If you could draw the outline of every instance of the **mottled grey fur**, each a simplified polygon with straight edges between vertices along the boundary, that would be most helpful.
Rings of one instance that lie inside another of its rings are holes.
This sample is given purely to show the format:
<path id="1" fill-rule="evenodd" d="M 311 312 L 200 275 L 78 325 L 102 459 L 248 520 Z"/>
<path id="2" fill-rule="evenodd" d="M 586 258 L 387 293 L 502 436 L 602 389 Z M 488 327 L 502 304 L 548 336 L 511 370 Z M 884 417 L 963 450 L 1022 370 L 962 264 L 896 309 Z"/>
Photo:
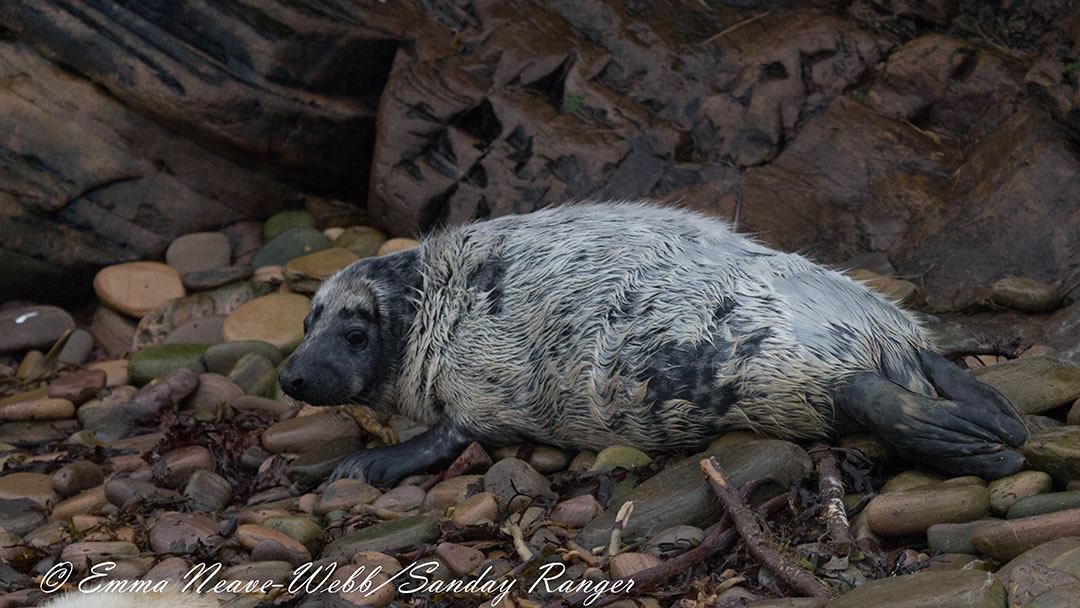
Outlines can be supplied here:
<path id="1" fill-rule="evenodd" d="M 803 439 L 827 436 L 840 422 L 834 398 L 838 385 L 850 376 L 870 372 L 921 395 L 936 396 L 918 356 L 931 343 L 913 317 L 852 279 L 794 254 L 777 252 L 735 233 L 723 222 L 687 210 L 624 202 L 569 205 L 448 229 L 424 239 L 420 249 L 356 263 L 328 280 L 314 296 L 313 329 L 293 358 L 311 360 L 317 348 L 326 348 L 341 327 L 319 320 L 365 316 L 399 327 L 397 339 L 380 327 L 380 372 L 342 368 L 331 388 L 289 391 L 304 400 L 327 403 L 357 401 L 400 412 L 427 424 L 446 423 L 493 444 L 530 440 L 568 447 L 596 449 L 613 444 L 630 444 L 646 451 L 696 447 L 728 429 L 749 429 L 781 438 Z M 319 366 L 297 363 L 312 374 Z"/>

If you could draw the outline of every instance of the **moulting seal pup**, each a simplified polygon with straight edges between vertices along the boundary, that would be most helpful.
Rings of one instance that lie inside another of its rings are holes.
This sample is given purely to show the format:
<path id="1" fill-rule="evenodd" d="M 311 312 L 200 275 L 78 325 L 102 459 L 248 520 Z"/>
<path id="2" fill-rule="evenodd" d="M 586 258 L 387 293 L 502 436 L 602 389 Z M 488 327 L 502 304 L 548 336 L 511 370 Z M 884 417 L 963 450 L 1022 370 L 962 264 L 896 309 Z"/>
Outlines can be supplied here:
<path id="1" fill-rule="evenodd" d="M 930 340 L 911 315 L 846 276 L 794 254 L 777 252 L 734 232 L 724 223 L 691 211 L 621 202 L 569 205 L 447 229 L 424 239 L 419 248 L 356 262 L 326 281 L 315 295 L 302 342 L 278 376 L 285 393 L 316 406 L 356 402 L 395 410 L 431 426 L 427 432 L 399 445 L 358 451 L 343 461 L 332 474 L 384 485 L 450 460 L 473 440 L 491 444 L 533 441 L 571 448 L 595 449 L 622 443 L 647 451 L 699 447 L 726 430 L 749 429 L 781 438 L 810 439 L 866 429 L 907 455 L 954 474 L 997 478 L 1019 470 L 1026 430 L 1013 406 L 999 394 L 933 351 Z"/>

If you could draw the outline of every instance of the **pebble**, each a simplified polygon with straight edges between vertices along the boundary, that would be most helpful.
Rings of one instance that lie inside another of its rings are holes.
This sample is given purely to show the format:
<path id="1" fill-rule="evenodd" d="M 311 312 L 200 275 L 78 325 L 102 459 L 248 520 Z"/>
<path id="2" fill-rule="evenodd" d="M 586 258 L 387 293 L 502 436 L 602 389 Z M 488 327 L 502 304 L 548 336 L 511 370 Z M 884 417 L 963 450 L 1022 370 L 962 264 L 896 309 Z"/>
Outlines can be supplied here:
<path id="1" fill-rule="evenodd" d="M 890 494 L 899 493 L 926 486 L 936 486 L 946 479 L 943 476 L 935 472 L 909 470 L 901 472 L 888 480 L 880 490 L 880 494 Z"/>
<path id="2" fill-rule="evenodd" d="M 372 504 L 376 507 L 383 508 L 402 513 L 419 509 L 422 505 L 426 494 L 424 490 L 416 486 L 402 486 L 390 490 L 376 499 Z"/>
<path id="3" fill-rule="evenodd" d="M 183 323 L 168 333 L 163 344 L 217 344 L 223 342 L 223 328 L 225 319 L 225 315 L 218 315 L 193 319 Z"/>
<path id="4" fill-rule="evenodd" d="M 1074 480 L 1080 480 L 1080 427 L 1067 426 L 1057 429 L 1053 429 L 1030 435 L 1023 448 L 1024 454 L 1032 468 L 1046 472 L 1057 482 L 1064 485 Z"/>
<path id="5" fill-rule="evenodd" d="M 932 524 L 926 532 L 929 548 L 932 553 L 948 553 L 971 554 L 977 553 L 971 541 L 973 533 L 976 528 L 990 520 L 977 520 L 973 522 Z"/>
<path id="6" fill-rule="evenodd" d="M 182 283 L 188 291 L 203 291 L 218 288 L 235 282 L 244 281 L 252 277 L 253 271 L 251 266 L 240 265 L 242 266 L 228 266 L 186 273 L 181 276 Z"/>
<path id="7" fill-rule="evenodd" d="M 60 498 L 53 489 L 50 476 L 38 473 L 24 472 L 13 472 L 0 476 L 0 500 L 28 499 L 46 508 L 56 504 Z"/>
<path id="8" fill-rule="evenodd" d="M 110 503 L 105 497 L 104 486 L 98 486 L 82 492 L 55 505 L 49 516 L 49 520 L 65 520 L 79 514 L 96 514 Z"/>
<path id="9" fill-rule="evenodd" d="M 1024 608 L 1074 608 L 1080 605 L 1080 584 L 1069 584 L 1054 587 L 1040 594 L 1024 605 Z"/>
<path id="10" fill-rule="evenodd" d="M 1048 416 L 1034 415 L 1022 415 L 1023 424 L 1027 427 L 1029 434 L 1035 434 L 1047 430 L 1064 426 L 1064 423 L 1054 418 Z"/>
<path id="11" fill-rule="evenodd" d="M 294 565 L 306 563 L 311 561 L 311 555 L 305 546 L 283 533 L 265 526 L 253 524 L 239 525 L 235 533 L 235 537 L 242 545 L 250 550 L 264 541 L 273 541 L 285 549 L 288 561 Z"/>
<path id="12" fill-rule="evenodd" d="M 289 290 L 297 293 L 308 294 L 313 294 L 324 281 L 334 274 L 360 259 L 356 254 L 349 250 L 337 247 L 331 247 L 318 252 L 292 259 L 283 266 L 284 283 Z"/>
<path id="13" fill-rule="evenodd" d="M 100 370 L 87 369 L 63 373 L 50 383 L 48 393 L 49 398 L 65 400 L 77 404 L 81 404 L 98 396 L 98 392 L 105 388 L 107 381 L 107 372 Z"/>
<path id="14" fill-rule="evenodd" d="M 8 422 L 0 425 L 0 442 L 22 447 L 30 447 L 59 441 L 78 431 L 78 423 L 74 420 L 63 419 L 65 420 Z"/>
<path id="15" fill-rule="evenodd" d="M 44 363 L 44 354 L 37 350 L 33 350 L 26 353 L 17 368 L 15 376 L 21 380 L 27 381 L 39 378 L 45 370 L 42 367 Z"/>
<path id="16" fill-rule="evenodd" d="M 91 333 L 95 340 L 100 343 L 110 357 L 117 358 L 124 358 L 131 348 L 135 336 L 137 332 L 137 326 L 133 321 L 105 306 L 99 306 L 92 317 L 91 326 Z"/>
<path id="17" fill-rule="evenodd" d="M 276 380 L 277 376 L 274 363 L 261 355 L 253 353 L 243 355 L 229 373 L 228 378 L 238 386 L 246 395 L 265 395 Z"/>
<path id="18" fill-rule="evenodd" d="M 344 233 L 345 229 L 344 227 L 329 227 L 322 231 L 325 236 L 333 242 L 335 240 L 342 234 Z"/>
<path id="19" fill-rule="evenodd" d="M 370 578 L 371 589 L 367 590 L 359 588 L 348 590 L 344 587 L 335 593 L 336 598 L 340 598 L 341 602 L 348 606 L 361 606 L 369 608 L 383 608 L 389 605 L 396 595 L 396 587 L 392 584 L 386 584 L 391 581 L 386 574 L 380 572 Z M 363 566 L 347 565 L 337 569 L 331 579 L 343 583 L 353 577 L 354 582 L 358 580 L 365 581 L 372 569 L 359 570 Z"/>
<path id="20" fill-rule="evenodd" d="M 1016 568 L 1006 583 L 1009 599 L 1009 604 L 1013 606 L 1027 606 L 1031 600 L 1050 589 L 1071 584 L 1080 584 L 1080 580 L 1070 574 L 1041 565 L 1027 565 Z"/>
<path id="21" fill-rule="evenodd" d="M 323 559 L 348 558 L 361 551 L 401 552 L 438 539 L 440 535 L 438 521 L 426 515 L 406 517 L 374 524 L 342 537 L 327 545 L 322 554 Z"/>
<path id="22" fill-rule="evenodd" d="M 334 247 L 341 247 L 351 251 L 360 258 L 364 258 L 378 255 L 382 245 L 387 242 L 387 237 L 381 232 L 374 228 L 366 226 L 353 226 L 345 230 L 335 238 L 333 243 Z"/>
<path id="23" fill-rule="evenodd" d="M 550 521 L 572 527 L 582 527 L 586 525 L 602 512 L 602 508 L 593 495 L 585 494 L 558 503 L 552 510 L 549 516 Z"/>
<path id="24" fill-rule="evenodd" d="M 915 284 L 909 281 L 887 277 L 866 269 L 858 268 L 845 273 L 851 278 L 861 282 L 869 289 L 883 295 L 892 300 L 902 304 L 912 305 L 918 303 L 921 297 L 919 289 Z"/>
<path id="25" fill-rule="evenodd" d="M 57 359 L 59 363 L 64 364 L 81 365 L 88 359 L 95 344 L 93 336 L 85 330 L 81 329 L 75 329 L 68 338 L 66 343 L 59 353 Z"/>
<path id="26" fill-rule="evenodd" d="M 313 485 L 325 481 L 337 465 L 346 457 L 364 446 L 363 441 L 357 436 L 351 437 L 339 437 L 329 440 L 314 439 L 312 444 L 300 449 L 299 456 L 286 467 L 285 474 L 288 479 L 300 484 Z"/>
<path id="27" fill-rule="evenodd" d="M 589 471 L 595 462 L 597 455 L 595 452 L 588 450 L 582 450 L 575 455 L 568 467 L 568 471 L 572 473 L 581 474 Z"/>
<path id="28" fill-rule="evenodd" d="M 129 360 L 128 373 L 130 380 L 137 385 L 145 384 L 156 378 L 160 377 L 177 368 L 186 368 L 198 374 L 206 372 L 205 365 L 202 358 L 208 347 L 206 344 L 164 344 L 148 346 L 133 354 Z"/>
<path id="29" fill-rule="evenodd" d="M 351 479 L 339 479 L 326 487 L 318 504 L 315 511 L 319 515 L 324 515 L 335 510 L 348 511 L 355 505 L 368 505 L 374 502 L 382 493 L 377 489 L 361 480 Z"/>
<path id="30" fill-rule="evenodd" d="M 1050 356 L 1031 356 L 1017 359 L 973 370 L 972 374 L 978 380 L 991 386 L 1001 392 L 1022 414 L 1037 414 L 1071 403 L 1080 397 L 1080 366 L 1066 364 Z"/>
<path id="31" fill-rule="evenodd" d="M 181 402 L 181 409 L 208 413 L 228 412 L 231 404 L 238 398 L 244 395 L 243 390 L 229 379 L 214 373 L 200 373 L 198 387 Z"/>
<path id="32" fill-rule="evenodd" d="M 291 352 L 304 337 L 303 320 L 311 312 L 311 304 L 309 299 L 301 295 L 288 293 L 275 293 L 252 300 L 242 305 L 230 313 L 224 322 L 223 335 L 226 342 L 257 340 L 270 343 L 283 352 Z"/>
<path id="33" fill-rule="evenodd" d="M 989 485 L 991 511 L 998 515 L 1004 515 L 1017 500 L 1034 495 L 1049 492 L 1052 487 L 1052 479 L 1047 473 L 1040 471 L 1024 471 L 993 481 Z"/>
<path id="34" fill-rule="evenodd" d="M 497 462 L 484 474 L 484 488 L 497 496 L 501 508 L 513 512 L 523 509 L 530 501 L 530 497 L 548 500 L 558 499 L 558 494 L 551 490 L 549 481 L 525 462 L 516 458 L 507 458 Z"/>
<path id="35" fill-rule="evenodd" d="M 240 359 L 247 354 L 257 354 L 269 360 L 275 365 L 281 363 L 282 357 L 280 351 L 273 345 L 267 342 L 255 340 L 248 341 L 236 341 L 213 345 L 208 348 L 204 356 L 208 371 L 216 374 L 225 375 L 229 373 Z"/>
<path id="36" fill-rule="evenodd" d="M 68 545 L 61 551 L 60 560 L 73 563 L 78 568 L 83 568 L 87 563 L 95 564 L 105 561 L 114 561 L 118 558 L 129 557 L 137 557 L 140 552 L 137 546 L 131 542 L 108 541 L 98 542 L 79 542 Z"/>
<path id="37" fill-rule="evenodd" d="M 259 586 L 266 585 L 275 585 L 279 588 L 286 586 L 292 578 L 295 564 L 282 560 L 273 560 L 269 561 L 253 561 L 233 566 L 221 571 L 220 580 L 229 582 L 223 587 L 227 592 L 232 584 L 237 591 L 246 582 L 252 582 Z M 245 608 L 258 606 L 258 602 L 246 606 L 242 604 L 235 608 Z M 252 599 L 258 600 L 258 596 Z"/>
<path id="38" fill-rule="evenodd" d="M 52 306 L 31 306 L 0 311 L 0 353 L 24 351 L 34 349 L 47 349 L 67 331 L 76 327 L 73 318 L 65 310 Z"/>
<path id="39" fill-rule="evenodd" d="M 195 272 L 211 270 L 227 266 L 231 263 L 232 255 L 231 246 L 227 236 L 219 232 L 202 232 L 187 234 L 179 237 L 172 242 L 167 249 L 165 257 L 166 263 L 177 271 L 181 275 Z"/>
<path id="40" fill-rule="evenodd" d="M 131 262 L 104 267 L 94 278 L 93 285 L 98 298 L 105 304 L 115 310 L 133 317 L 140 317 L 163 305 L 170 299 L 183 297 L 186 293 L 176 270 L 167 265 L 155 262 Z"/>
<path id="41" fill-rule="evenodd" d="M 331 244 L 329 239 L 319 231 L 312 228 L 299 227 L 287 230 L 269 240 L 256 252 L 251 261 L 251 266 L 256 270 L 266 266 L 283 266 L 288 262 L 293 259 L 328 248 Z"/>
<path id="42" fill-rule="evenodd" d="M 175 557 L 166 557 L 157 563 L 141 577 L 142 580 L 158 582 L 163 580 L 171 586 L 176 586 L 181 587 L 189 581 L 183 577 L 190 571 L 193 565 L 183 558 Z"/>
<path id="43" fill-rule="evenodd" d="M 923 534 L 932 524 L 969 522 L 985 516 L 989 510 L 989 492 L 980 486 L 961 486 L 922 490 L 913 490 L 901 493 L 878 495 L 866 507 L 868 524 L 874 533 L 884 536 L 899 536 Z"/>
<path id="44" fill-rule="evenodd" d="M 701 473 L 699 461 L 710 456 L 717 458 L 732 483 L 738 487 L 762 477 L 774 476 L 779 484 L 767 484 L 751 496 L 751 505 L 757 505 L 779 493 L 778 485 L 787 485 L 810 474 L 812 466 L 809 456 L 803 449 L 789 442 L 769 439 L 752 441 L 738 445 L 721 447 L 693 455 L 659 472 L 635 488 L 621 501 L 613 501 L 606 510 L 578 533 L 577 540 L 583 547 L 590 548 L 607 544 L 616 515 L 624 500 L 634 500 L 634 512 L 624 529 L 624 539 L 649 538 L 661 531 L 677 525 L 691 525 L 704 528 L 716 522 L 722 514 L 716 507 L 716 497 Z"/>
<path id="45" fill-rule="evenodd" d="M 58 551 L 65 545 L 71 542 L 70 526 L 65 522 L 54 521 L 44 524 L 44 517 L 40 516 L 41 523 L 28 532 L 22 533 L 25 543 L 34 548 L 49 552 Z"/>
<path id="46" fill-rule="evenodd" d="M 360 438 L 362 433 L 359 427 L 351 416 L 339 410 L 328 410 L 307 416 L 300 416 L 274 424 L 265 430 L 261 436 L 262 446 L 274 453 L 300 453 L 311 447 L 338 439 Z"/>
<path id="47" fill-rule="evenodd" d="M 209 470 L 196 470 L 191 475 L 184 488 L 183 495 L 189 500 L 189 505 L 193 511 L 198 511 L 214 513 L 224 510 L 232 496 L 232 485 L 223 477 Z"/>
<path id="48" fill-rule="evenodd" d="M 1061 295 L 1056 288 L 1036 280 L 1024 277 L 1009 276 L 999 280 L 991 285 L 991 298 L 996 305 L 1028 313 L 1042 313 L 1051 312 L 1057 308 L 1061 300 Z"/>
<path id="49" fill-rule="evenodd" d="M 391 238 L 383 243 L 379 248 L 376 254 L 378 256 L 383 256 L 417 247 L 421 244 L 417 241 L 409 238 Z"/>
<path id="50" fill-rule="evenodd" d="M 641 571 L 660 565 L 661 561 L 658 557 L 646 553 L 627 552 L 616 555 L 612 557 L 609 564 L 611 575 L 613 579 L 623 579 L 628 578 Z"/>
<path id="51" fill-rule="evenodd" d="M 177 496 L 176 491 L 157 487 L 153 483 L 138 480 L 127 477 L 119 477 L 113 476 L 104 485 L 104 498 L 111 504 L 124 510 L 133 505 L 146 502 L 175 500 Z"/>
<path id="52" fill-rule="evenodd" d="M 1023 498 L 1016 501 L 1007 512 L 1006 519 L 1015 519 L 1070 509 L 1080 508 L 1080 491 L 1067 491 L 1063 492 L 1044 493 Z"/>
<path id="53" fill-rule="evenodd" d="M 443 542 L 436 546 L 435 554 L 447 567 L 452 573 L 458 576 L 464 576 L 474 571 L 486 558 L 482 552 L 473 548 L 453 543 Z"/>
<path id="54" fill-rule="evenodd" d="M 57 398 L 41 399 L 21 402 L 7 405 L 0 409 L 0 420 L 18 421 L 39 420 L 50 420 L 70 418 L 75 414 L 75 406 L 70 400 Z"/>
<path id="55" fill-rule="evenodd" d="M 971 570 L 948 570 L 923 573 L 916 576 L 897 576 L 868 581 L 850 592 L 827 603 L 828 608 L 916 608 L 926 606 L 937 608 L 1005 608 L 1007 595 L 1004 584 L 986 572 Z"/>
<path id="56" fill-rule="evenodd" d="M 837 447 L 849 449 L 857 450 L 873 461 L 876 462 L 886 462 L 892 458 L 894 451 L 891 447 L 876 436 L 864 433 L 841 436 L 837 441 Z"/>
<path id="57" fill-rule="evenodd" d="M 258 416 L 271 421 L 275 421 L 281 419 L 288 413 L 297 410 L 292 406 L 267 398 L 249 395 L 242 395 L 231 402 L 231 406 L 235 411 Z"/>
<path id="58" fill-rule="evenodd" d="M 199 445 L 192 445 L 168 451 L 161 456 L 162 461 L 154 464 L 153 473 L 150 465 L 140 469 L 132 474 L 132 479 L 146 481 L 159 477 L 163 485 L 168 488 L 179 488 L 184 486 L 193 473 L 200 470 L 213 471 L 215 466 L 213 454 L 206 447 Z"/>
<path id="59" fill-rule="evenodd" d="M 159 553 L 188 553 L 204 547 L 213 547 L 220 543 L 219 526 L 214 517 L 201 513 L 189 513 L 165 512 L 150 526 L 148 538 L 151 549 Z"/>
<path id="60" fill-rule="evenodd" d="M 66 464 L 51 474 L 51 484 L 54 491 L 61 497 L 66 498 L 81 492 L 101 485 L 104 481 L 104 474 L 98 465 L 89 461 L 81 460 Z"/>
<path id="61" fill-rule="evenodd" d="M 300 210 L 294 211 L 282 211 L 268 218 L 263 226 L 262 237 L 264 241 L 269 241 L 287 230 L 294 228 L 313 228 L 315 225 L 315 220 L 312 214 L 306 211 Z"/>
<path id="62" fill-rule="evenodd" d="M 313 555 L 317 554 L 322 548 L 326 535 L 325 531 L 311 518 L 297 516 L 271 516 L 264 519 L 261 524 L 266 527 L 286 535 L 302 545 Z"/>
<path id="63" fill-rule="evenodd" d="M 462 475 L 438 483 L 428 491 L 421 508 L 421 512 L 428 513 L 434 511 L 439 514 L 444 513 L 447 508 L 460 504 L 468 497 L 470 491 L 474 491 L 478 488 L 483 489 L 484 483 L 484 477 L 479 475 Z"/>
<path id="64" fill-rule="evenodd" d="M 669 558 L 680 554 L 699 545 L 705 537 L 705 532 L 700 528 L 693 526 L 679 525 L 663 530 L 648 540 L 643 551 L 657 557 Z"/>
<path id="65" fill-rule="evenodd" d="M 24 536 L 43 525 L 46 520 L 45 515 L 39 505 L 34 500 L 24 499 L 0 499 L 0 530 Z"/>
<path id="66" fill-rule="evenodd" d="M 1069 425 L 1080 426 L 1080 397 L 1072 404 L 1066 418 L 1066 423 Z"/>
<path id="67" fill-rule="evenodd" d="M 974 547 L 982 553 L 999 560 L 1009 560 L 1032 548 L 1048 541 L 1063 537 L 1080 535 L 1080 508 L 1023 518 L 991 522 L 978 527 L 973 533 L 972 542 Z"/>
<path id="68" fill-rule="evenodd" d="M 595 462 L 589 470 L 593 472 L 607 472 L 619 467 L 630 469 L 651 463 L 652 459 L 642 451 L 626 446 L 609 446 L 597 454 Z"/>
<path id="69" fill-rule="evenodd" d="M 493 523 L 498 517 L 498 501 L 494 494 L 487 492 L 481 492 L 465 499 L 457 505 L 452 516 L 451 520 L 455 527 L 462 528 L 478 525 L 482 523 Z"/>

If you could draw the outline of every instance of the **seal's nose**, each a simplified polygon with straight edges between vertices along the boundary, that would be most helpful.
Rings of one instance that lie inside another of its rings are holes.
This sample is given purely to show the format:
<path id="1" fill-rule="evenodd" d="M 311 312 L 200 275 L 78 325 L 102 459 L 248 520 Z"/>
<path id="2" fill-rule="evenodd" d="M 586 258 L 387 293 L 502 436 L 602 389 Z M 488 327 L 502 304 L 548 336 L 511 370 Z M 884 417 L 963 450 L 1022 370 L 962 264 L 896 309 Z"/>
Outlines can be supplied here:
<path id="1" fill-rule="evenodd" d="M 284 391 L 292 396 L 297 392 L 303 389 L 305 382 L 301 375 L 290 372 L 288 366 L 280 372 L 278 379 L 280 385 Z"/>

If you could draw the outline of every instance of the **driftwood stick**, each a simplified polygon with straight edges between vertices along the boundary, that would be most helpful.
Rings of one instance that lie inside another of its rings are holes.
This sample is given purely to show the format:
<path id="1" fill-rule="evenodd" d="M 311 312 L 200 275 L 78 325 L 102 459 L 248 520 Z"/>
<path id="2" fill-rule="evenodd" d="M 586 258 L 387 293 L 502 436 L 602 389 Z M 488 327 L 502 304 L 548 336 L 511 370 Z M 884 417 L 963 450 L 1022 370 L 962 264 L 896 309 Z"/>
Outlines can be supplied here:
<path id="1" fill-rule="evenodd" d="M 697 547 L 664 561 L 659 565 L 637 572 L 630 578 L 634 583 L 631 594 L 636 594 L 656 587 L 677 575 L 685 572 L 695 565 L 730 549 L 738 538 L 738 533 L 732 526 L 730 517 L 726 514 Z M 542 608 L 569 608 L 582 605 L 591 594 L 580 592 L 548 603 Z M 770 514 L 788 505 L 789 493 L 784 493 L 764 503 L 759 509 Z M 627 598 L 625 593 L 613 593 L 599 597 L 589 608 L 597 608 Z"/>
<path id="2" fill-rule="evenodd" d="M 717 497 L 725 507 L 735 527 L 746 543 L 750 555 L 759 563 L 768 568 L 789 586 L 805 596 L 824 598 L 830 598 L 834 595 L 824 584 L 811 574 L 787 561 L 766 539 L 749 508 L 744 502 L 737 490 L 732 487 L 713 458 L 701 460 L 700 465 Z"/>
<path id="3" fill-rule="evenodd" d="M 844 490 L 841 476 L 838 470 L 836 457 L 826 443 L 818 442 L 811 446 L 808 451 L 813 461 L 818 474 L 819 488 L 823 510 L 822 514 L 828 534 L 839 553 L 850 554 L 856 547 L 855 539 L 852 535 L 843 500 Z"/>

